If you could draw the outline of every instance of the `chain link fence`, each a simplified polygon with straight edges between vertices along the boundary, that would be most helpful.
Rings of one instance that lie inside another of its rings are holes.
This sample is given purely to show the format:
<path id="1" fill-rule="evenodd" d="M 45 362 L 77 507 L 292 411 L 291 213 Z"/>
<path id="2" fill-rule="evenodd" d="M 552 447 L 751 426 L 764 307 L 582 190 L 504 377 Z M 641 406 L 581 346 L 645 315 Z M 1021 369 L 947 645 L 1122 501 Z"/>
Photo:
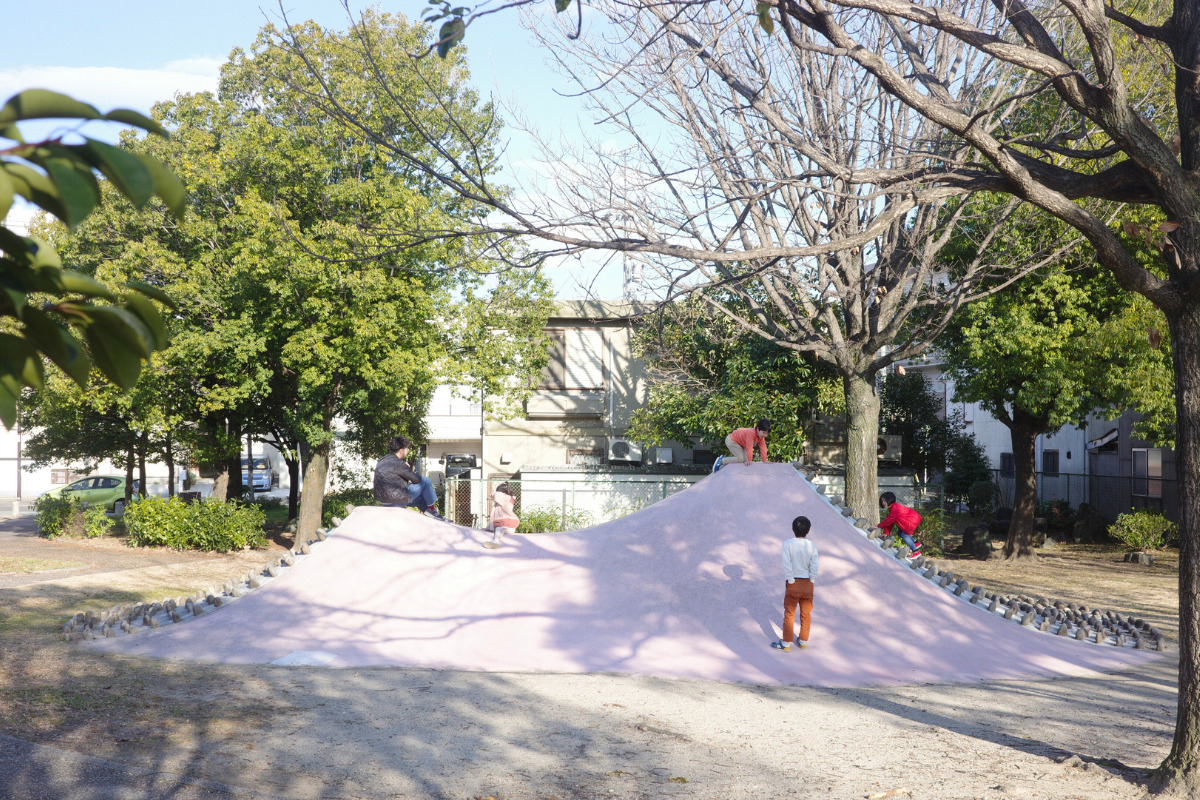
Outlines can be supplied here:
<path id="1" fill-rule="evenodd" d="M 639 510 L 686 488 L 704 476 L 696 475 L 654 480 L 619 478 L 588 479 L 584 481 L 451 478 L 445 485 L 445 506 L 448 519 L 457 524 L 480 528 L 487 526 L 494 492 L 500 484 L 507 483 L 516 500 L 516 510 L 523 532 L 575 530 L 615 519 Z"/>
<path id="2" fill-rule="evenodd" d="M 1096 509 L 1106 521 L 1113 522 L 1119 514 L 1146 508 L 1159 511 L 1172 521 L 1179 523 L 1178 481 L 1161 477 L 1071 474 L 1036 472 L 1038 504 L 1042 506 L 1064 503 L 1072 510 L 1077 510 L 1081 504 L 1087 503 Z M 1000 505 L 1012 508 L 1016 491 L 1016 477 L 1013 471 L 993 470 L 993 480 L 997 487 Z"/>

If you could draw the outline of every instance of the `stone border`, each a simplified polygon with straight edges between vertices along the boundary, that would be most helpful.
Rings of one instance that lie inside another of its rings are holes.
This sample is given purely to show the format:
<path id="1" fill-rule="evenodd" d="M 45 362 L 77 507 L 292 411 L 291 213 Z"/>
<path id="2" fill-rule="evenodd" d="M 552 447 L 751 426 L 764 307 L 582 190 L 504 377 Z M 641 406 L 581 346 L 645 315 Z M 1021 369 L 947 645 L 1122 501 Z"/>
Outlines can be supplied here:
<path id="1" fill-rule="evenodd" d="M 91 640 L 135 633 L 143 629 L 157 629 L 166 624 L 174 624 L 205 615 L 266 585 L 308 555 L 314 547 L 335 533 L 344 520 L 334 517 L 332 530 L 318 528 L 312 541 L 292 548 L 283 557 L 267 562 L 260 568 L 238 576 L 226 582 L 219 588 L 212 586 L 189 595 L 165 599 L 152 603 L 140 603 L 115 606 L 103 612 L 89 611 L 75 614 L 64 623 L 61 634 L 64 641 Z"/>
<path id="2" fill-rule="evenodd" d="M 798 473 L 822 498 L 845 517 L 848 525 L 924 578 L 950 594 L 988 613 L 1047 634 L 1095 644 L 1163 652 L 1167 648 L 1164 634 L 1142 619 L 1129 617 L 1111 610 L 1091 609 L 1082 605 L 1023 595 L 1010 596 L 998 595 L 979 585 L 972 585 L 965 579 L 956 578 L 951 570 L 939 570 L 932 560 L 922 556 L 913 557 L 906 545 L 893 545 L 893 537 L 886 537 L 864 518 L 853 519 L 853 510 L 825 496 L 826 486 L 813 484 L 803 465 L 792 463 Z"/>

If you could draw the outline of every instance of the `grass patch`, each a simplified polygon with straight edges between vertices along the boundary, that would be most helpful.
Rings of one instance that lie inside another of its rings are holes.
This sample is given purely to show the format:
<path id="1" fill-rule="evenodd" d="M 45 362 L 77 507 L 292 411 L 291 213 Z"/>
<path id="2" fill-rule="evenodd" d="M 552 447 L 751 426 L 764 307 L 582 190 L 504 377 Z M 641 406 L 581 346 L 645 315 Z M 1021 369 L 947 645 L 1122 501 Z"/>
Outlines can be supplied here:
<path id="1" fill-rule="evenodd" d="M 12 557 L 0 557 L 0 574 L 13 574 L 24 575 L 84 566 L 82 562 L 65 561 L 59 560 Z"/>

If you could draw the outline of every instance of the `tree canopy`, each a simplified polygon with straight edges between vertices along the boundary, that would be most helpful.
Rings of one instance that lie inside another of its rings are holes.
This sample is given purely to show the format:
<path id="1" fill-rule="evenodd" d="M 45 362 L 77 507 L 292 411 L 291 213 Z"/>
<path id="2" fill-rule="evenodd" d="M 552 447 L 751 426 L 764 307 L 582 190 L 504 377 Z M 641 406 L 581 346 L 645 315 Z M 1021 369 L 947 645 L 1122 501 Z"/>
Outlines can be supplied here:
<path id="1" fill-rule="evenodd" d="M 314 114 L 295 78 L 338 85 L 344 102 L 367 113 L 377 105 L 348 41 L 366 35 L 399 54 L 418 45 L 426 31 L 397 17 L 372 12 L 350 33 L 324 30 L 310 22 L 282 32 L 268 25 L 251 51 L 235 51 L 222 70 L 219 92 L 183 95 L 155 107 L 154 115 L 172 134 L 170 141 L 125 140 L 126 149 L 150 153 L 171 165 L 190 186 L 190 213 L 182 223 L 160 209 L 113 208 L 82 227 L 64 243 L 102 280 L 116 282 L 136 277 L 161 286 L 180 300 L 172 322 L 172 344 L 161 356 L 176 382 L 192 393 L 197 435 L 215 463 L 236 459 L 243 434 L 276 431 L 308 452 L 300 512 L 301 536 L 316 528 L 337 422 L 350 428 L 346 445 L 365 455 L 380 453 L 387 439 L 399 432 L 419 436 L 429 399 L 440 377 L 485 387 L 498 397 L 529 390 L 521 375 L 536 374 L 546 357 L 541 333 L 548 307 L 547 284 L 536 270 L 501 269 L 466 238 L 427 233 L 454 231 L 465 202 L 379 154 L 363 137 Z M 464 125 L 473 113 L 490 120 L 490 113 L 465 87 L 462 65 L 451 59 L 442 68 L 446 88 L 459 94 L 456 116 Z M 285 34 L 305 40 L 321 71 L 310 74 L 276 40 Z M 425 85 L 404 74 L 404 59 L 389 61 L 389 76 L 418 102 Z M 406 135 L 404 124 L 383 120 L 399 139 Z"/>

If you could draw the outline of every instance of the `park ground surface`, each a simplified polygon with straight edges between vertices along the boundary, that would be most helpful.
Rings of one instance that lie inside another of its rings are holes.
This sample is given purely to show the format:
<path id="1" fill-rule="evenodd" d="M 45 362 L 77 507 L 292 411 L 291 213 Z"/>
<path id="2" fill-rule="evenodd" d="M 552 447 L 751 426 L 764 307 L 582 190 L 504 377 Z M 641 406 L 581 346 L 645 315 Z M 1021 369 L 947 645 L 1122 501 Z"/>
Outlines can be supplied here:
<path id="1" fill-rule="evenodd" d="M 36 538 L 28 519 L 0 522 L 0 734 L 47 746 L 0 766 L 0 797 L 67 797 L 65 782 L 74 782 L 71 797 L 113 797 L 464 798 L 696 797 L 1131 798 L 1144 796 L 1143 780 L 1169 749 L 1174 717 L 1177 662 L 1173 654 L 1133 671 L 1085 678 L 850 689 L 750 685 L 601 674 L 494 673 L 395 668 L 325 669 L 306 667 L 207 665 L 112 656 L 58 640 L 60 624 L 73 612 L 194 592 L 262 564 L 268 553 L 190 554 L 127 548 L 120 539 L 46 541 Z M 1124 563 L 1115 547 L 1058 545 L 1021 564 L 945 559 L 955 573 L 997 591 L 1041 595 L 1142 616 L 1176 640 L 1176 567 L 1172 551 L 1160 555 L 1152 567 Z M 78 788 L 107 765 L 121 771 L 128 794 L 89 794 Z M 91 758 L 72 772 L 54 758 L 63 752 Z M 270 548 L 281 553 L 290 543 L 276 536 Z"/>

